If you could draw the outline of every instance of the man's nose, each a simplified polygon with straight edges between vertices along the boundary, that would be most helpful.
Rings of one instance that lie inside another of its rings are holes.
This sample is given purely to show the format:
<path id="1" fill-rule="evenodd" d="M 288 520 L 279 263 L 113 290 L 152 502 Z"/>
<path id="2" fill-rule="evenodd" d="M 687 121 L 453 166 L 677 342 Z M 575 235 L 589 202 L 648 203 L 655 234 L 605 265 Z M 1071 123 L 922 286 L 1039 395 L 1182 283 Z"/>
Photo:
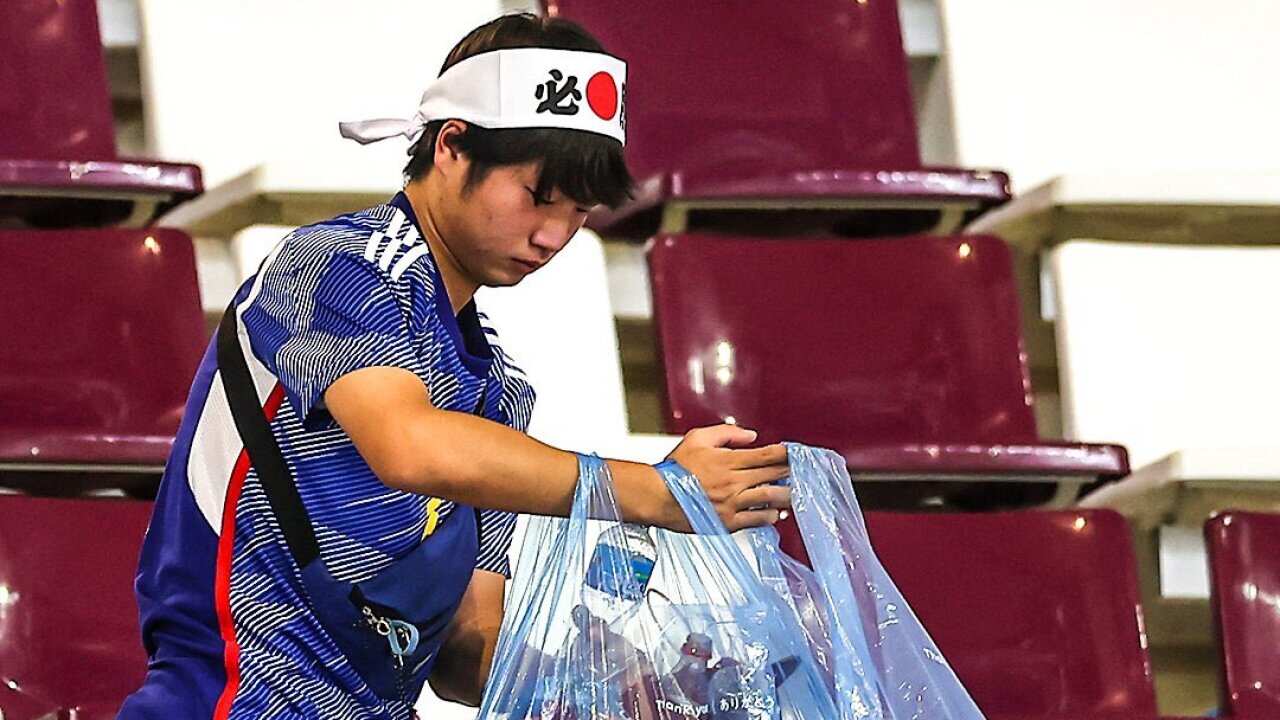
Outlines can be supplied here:
<path id="1" fill-rule="evenodd" d="M 553 219 L 546 222 L 533 234 L 531 241 L 537 247 L 550 253 L 555 253 L 561 250 L 577 231 L 579 224 L 571 223 L 561 219 Z"/>

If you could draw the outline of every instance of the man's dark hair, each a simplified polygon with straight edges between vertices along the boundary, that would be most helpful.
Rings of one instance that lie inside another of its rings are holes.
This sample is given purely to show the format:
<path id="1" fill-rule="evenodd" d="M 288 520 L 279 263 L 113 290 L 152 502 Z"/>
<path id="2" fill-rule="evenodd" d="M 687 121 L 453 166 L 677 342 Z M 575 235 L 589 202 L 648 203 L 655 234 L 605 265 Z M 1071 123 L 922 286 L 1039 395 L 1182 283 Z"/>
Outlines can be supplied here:
<path id="1" fill-rule="evenodd" d="M 542 168 L 535 192 L 540 197 L 549 197 L 555 188 L 583 207 L 599 204 L 614 208 L 630 197 L 633 181 L 624 161 L 621 145 L 612 138 L 592 132 L 561 128 L 533 128 L 487 129 L 468 122 L 467 130 L 456 138 L 452 148 L 468 157 L 471 163 L 464 187 L 469 188 L 482 181 L 495 166 L 538 162 Z M 605 52 L 600 43 L 580 26 L 568 20 L 524 13 L 505 15 L 473 30 L 452 49 L 441 68 L 440 74 L 459 62 L 482 52 L 510 48 L 534 47 Z M 409 152 L 413 156 L 403 171 L 409 181 L 425 176 L 433 164 L 434 146 L 445 120 L 436 120 L 428 123 L 422 135 Z"/>

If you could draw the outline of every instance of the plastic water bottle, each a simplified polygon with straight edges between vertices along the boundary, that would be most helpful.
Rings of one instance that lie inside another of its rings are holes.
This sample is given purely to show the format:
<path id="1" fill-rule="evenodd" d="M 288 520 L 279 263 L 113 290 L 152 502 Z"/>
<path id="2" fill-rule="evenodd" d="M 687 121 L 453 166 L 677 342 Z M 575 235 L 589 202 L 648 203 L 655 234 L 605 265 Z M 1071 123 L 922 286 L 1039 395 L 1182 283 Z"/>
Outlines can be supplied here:
<path id="1" fill-rule="evenodd" d="M 600 536 L 586 573 L 586 585 L 610 598 L 615 598 L 627 601 L 636 601 L 643 598 L 656 562 L 656 547 L 648 527 L 632 524 L 619 524 L 605 530 Z"/>

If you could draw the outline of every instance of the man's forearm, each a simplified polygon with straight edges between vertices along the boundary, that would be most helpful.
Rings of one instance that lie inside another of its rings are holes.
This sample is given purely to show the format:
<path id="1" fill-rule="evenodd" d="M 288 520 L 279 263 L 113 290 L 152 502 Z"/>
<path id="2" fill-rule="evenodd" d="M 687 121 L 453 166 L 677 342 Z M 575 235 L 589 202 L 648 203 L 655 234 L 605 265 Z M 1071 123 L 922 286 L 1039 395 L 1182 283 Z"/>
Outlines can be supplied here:
<path id="1" fill-rule="evenodd" d="M 473 415 L 434 408 L 420 378 L 405 369 L 379 366 L 360 369 L 338 378 L 325 393 L 325 405 L 354 443 L 375 474 L 390 487 L 453 500 L 474 506 L 525 513 L 564 516 L 570 512 L 578 479 L 576 456 L 533 440 L 524 433 Z M 789 502 L 787 488 L 769 485 L 786 476 L 787 449 L 781 445 L 748 448 L 756 439 L 756 433 L 729 424 L 691 430 L 670 455 L 696 476 L 728 530 L 776 522 L 778 510 Z M 656 471 L 649 465 L 609 460 L 614 493 L 624 520 L 685 530 L 689 525 Z"/>
<path id="2" fill-rule="evenodd" d="M 474 707 L 480 704 L 489 673 L 499 627 L 488 628 L 465 625 L 454 629 L 440 650 L 439 659 L 429 678 L 430 687 L 441 699 Z"/>
<path id="3" fill-rule="evenodd" d="M 539 442 L 518 431 L 469 414 L 435 409 L 422 413 L 420 419 L 403 427 L 405 435 L 399 446 L 403 462 L 384 482 L 407 491 L 424 493 L 480 507 L 526 513 L 564 516 L 569 513 L 577 484 L 578 468 L 576 455 Z M 652 467 L 637 463 L 608 460 L 615 492 L 624 520 L 652 524 L 668 525 L 673 520 L 663 514 L 672 505 L 660 478 Z"/>
<path id="4" fill-rule="evenodd" d="M 476 570 L 449 627 L 436 664 L 429 679 L 433 691 L 442 699 L 475 707 L 480 703 L 490 670 L 503 617 L 503 602 L 506 580 L 501 574 Z"/>

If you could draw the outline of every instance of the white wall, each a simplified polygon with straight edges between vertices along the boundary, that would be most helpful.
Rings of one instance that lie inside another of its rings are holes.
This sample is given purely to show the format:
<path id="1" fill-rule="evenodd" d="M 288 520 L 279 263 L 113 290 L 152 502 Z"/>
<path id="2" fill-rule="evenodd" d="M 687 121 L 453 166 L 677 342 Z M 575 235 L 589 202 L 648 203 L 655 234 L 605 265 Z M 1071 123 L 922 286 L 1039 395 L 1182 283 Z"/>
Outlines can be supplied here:
<path id="1" fill-rule="evenodd" d="M 499 0 L 468 0 L 464 2 L 405 2 L 401 0 L 182 0 L 143 0 L 139 3 L 141 64 L 149 152 L 161 158 L 199 162 L 208 188 L 261 162 L 273 160 L 354 164 L 383 167 L 394 184 L 406 159 L 404 142 L 391 141 L 363 148 L 339 138 L 337 121 L 373 117 L 408 117 L 415 111 L 421 92 L 436 75 L 448 50 L 472 29 L 501 13 Z"/>
<path id="2" fill-rule="evenodd" d="M 1277 65 L 1276 32 L 1280 25 L 1280 2 L 1272 0 L 941 0 L 944 47 L 953 106 L 956 159 L 963 166 L 997 167 L 1010 171 L 1015 190 L 1025 190 L 1053 176 L 1077 171 L 1256 170 L 1280 168 L 1280 143 L 1271 142 L 1280 118 L 1280 87 L 1273 78 Z"/>
<path id="3" fill-rule="evenodd" d="M 503 12 L 538 12 L 538 0 L 463 0 L 416 2 L 385 0 L 357 4 L 326 0 L 304 5 L 301 0 L 229 1 L 98 0 L 105 43 L 119 50 L 108 62 L 131 56 L 136 44 L 142 56 L 147 146 L 144 153 L 161 159 L 195 161 L 203 166 L 207 188 L 259 162 L 315 153 L 311 142 L 318 139 L 322 153 L 333 147 L 332 116 L 358 117 L 361 110 L 397 116 L 412 112 L 421 88 L 434 75 L 448 48 L 472 27 Z M 937 100 L 939 36 L 936 0 L 899 0 L 905 47 L 912 60 L 922 147 L 926 161 L 950 164 L 948 105 Z M 381 160 L 394 166 L 401 156 L 389 145 L 362 153 L 345 146 L 338 150 L 343 161 Z M 144 154 L 138 143 L 126 142 L 131 153 Z M 360 43 L 350 42 L 351 28 L 359 28 Z M 400 72 L 385 72 L 393 64 Z"/>
<path id="4" fill-rule="evenodd" d="M 1058 245 L 1049 256 L 1059 314 L 1056 325 L 1066 437 L 1122 443 L 1128 448 L 1132 468 L 1137 469 L 1176 451 L 1257 448 L 1280 449 L 1280 382 L 1275 371 L 1280 359 L 1280 333 L 1273 318 L 1280 303 L 1280 247 L 1181 246 L 1077 240 Z"/>

